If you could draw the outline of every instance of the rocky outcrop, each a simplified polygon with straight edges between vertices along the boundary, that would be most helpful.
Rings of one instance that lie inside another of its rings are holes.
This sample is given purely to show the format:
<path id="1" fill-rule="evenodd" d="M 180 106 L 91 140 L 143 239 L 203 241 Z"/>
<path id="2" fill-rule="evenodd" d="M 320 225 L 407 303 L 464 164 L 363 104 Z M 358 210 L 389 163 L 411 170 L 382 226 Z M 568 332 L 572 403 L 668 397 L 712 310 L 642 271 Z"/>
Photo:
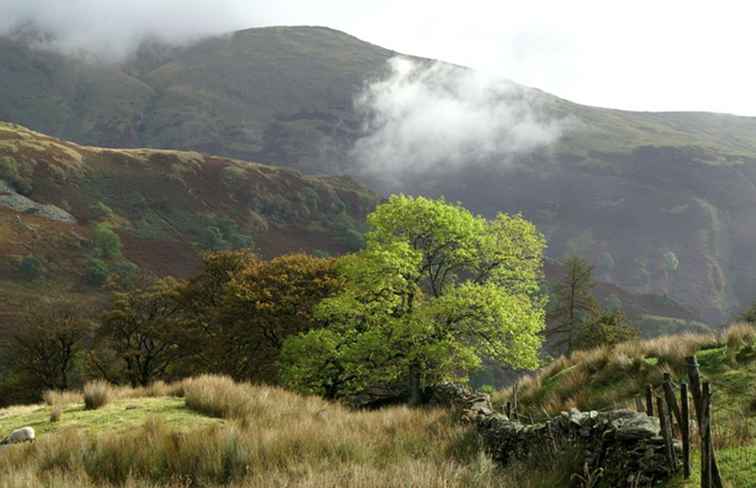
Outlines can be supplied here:
<path id="1" fill-rule="evenodd" d="M 18 193 L 5 182 L 0 179 L 0 207 L 8 208 L 15 211 L 42 217 L 55 221 L 74 224 L 78 221 L 69 213 L 55 205 L 41 204 L 29 198 Z"/>
<path id="2" fill-rule="evenodd" d="M 505 465 L 516 459 L 526 459 L 536 456 L 540 459 L 569 450 L 578 450 L 585 464 L 585 470 L 601 481 L 600 485 L 615 488 L 632 488 L 654 486 L 657 482 L 670 478 L 677 469 L 676 462 L 670 462 L 657 418 L 629 410 L 619 410 L 608 412 L 581 412 L 573 409 L 543 423 L 524 424 L 494 411 L 487 396 L 471 392 L 457 385 L 442 385 L 434 390 L 433 401 L 438 404 L 450 405 L 458 411 L 463 419 L 475 425 L 487 450 L 498 463 Z"/>

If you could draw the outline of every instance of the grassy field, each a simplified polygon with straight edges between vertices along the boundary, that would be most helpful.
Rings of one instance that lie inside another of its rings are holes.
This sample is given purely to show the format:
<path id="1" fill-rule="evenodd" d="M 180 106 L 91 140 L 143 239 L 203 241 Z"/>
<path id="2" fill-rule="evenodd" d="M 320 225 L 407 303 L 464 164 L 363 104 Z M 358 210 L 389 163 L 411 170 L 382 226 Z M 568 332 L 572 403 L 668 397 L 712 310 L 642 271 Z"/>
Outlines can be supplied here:
<path id="1" fill-rule="evenodd" d="M 175 384 L 137 390 L 109 387 L 110 402 L 98 410 L 83 410 L 80 393 L 72 392 L 47 397 L 52 405 L 20 406 L 0 411 L 0 432 L 32 424 L 39 434 L 36 443 L 16 446 L 0 451 L 0 488 L 49 486 L 58 488 L 99 486 L 164 487 L 320 487 L 327 486 L 376 487 L 410 486 L 417 487 L 517 486 L 527 488 L 544 488 L 565 485 L 572 468 L 560 465 L 517 465 L 501 471 L 480 448 L 476 435 L 469 428 L 456 422 L 446 410 L 393 407 L 375 411 L 353 411 L 315 397 L 302 397 L 281 389 L 235 383 L 224 377 L 202 377 Z M 63 406 L 59 422 L 50 423 L 51 408 Z"/>
<path id="2" fill-rule="evenodd" d="M 38 405 L 13 407 L 0 411 L 0 432 L 7 433 L 21 426 L 32 426 L 38 435 L 44 436 L 73 429 L 93 434 L 106 432 L 111 433 L 122 433 L 141 426 L 147 417 L 155 417 L 172 429 L 185 430 L 222 423 L 221 419 L 215 419 L 198 413 L 187 408 L 183 399 L 174 397 L 154 397 L 156 398 L 118 399 L 98 410 L 85 410 L 83 402 L 77 402 L 62 406 Z M 54 422 L 50 421 L 51 414 L 56 407 L 60 409 L 60 420 Z"/>
<path id="3" fill-rule="evenodd" d="M 570 475 L 578 470 L 574 458 L 566 454 L 561 459 L 535 460 L 498 468 L 486 453 L 471 427 L 459 423 L 447 410 L 396 406 L 373 411 L 357 411 L 314 397 L 305 397 L 277 388 L 235 383 L 226 377 L 204 376 L 168 385 L 161 383 L 138 389 L 111 386 L 85 387 L 85 392 L 46 393 L 46 404 L 14 407 L 0 411 L 0 435 L 30 424 L 39 434 L 34 444 L 17 445 L 0 451 L 0 488 L 50 486 L 55 488 L 106 486 L 148 487 L 313 487 L 332 486 L 377 487 L 490 487 L 549 488 L 570 486 Z M 656 381 L 668 370 L 680 381 L 682 359 L 693 352 L 698 357 L 705 379 L 712 382 L 714 390 L 715 439 L 722 474 L 729 488 L 749 488 L 756 477 L 756 341 L 756 328 L 740 324 L 719 335 L 686 335 L 631 343 L 579 353 L 561 359 L 520 384 L 523 412 L 554 412 L 576 406 L 583 408 L 610 408 L 628 405 L 643 384 Z M 696 477 L 690 481 L 672 480 L 667 488 L 694 488 Z M 86 410 L 83 398 L 99 399 L 100 408 Z M 496 403 L 506 402 L 508 391 L 497 393 Z"/>

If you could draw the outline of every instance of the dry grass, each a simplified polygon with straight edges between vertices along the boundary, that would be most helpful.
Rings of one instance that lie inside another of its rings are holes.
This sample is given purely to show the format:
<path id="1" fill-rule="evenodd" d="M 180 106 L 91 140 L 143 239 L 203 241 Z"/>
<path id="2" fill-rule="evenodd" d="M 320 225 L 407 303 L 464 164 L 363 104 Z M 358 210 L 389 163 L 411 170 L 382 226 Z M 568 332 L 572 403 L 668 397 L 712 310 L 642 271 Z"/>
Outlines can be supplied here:
<path id="1" fill-rule="evenodd" d="M 97 380 L 88 383 L 84 386 L 83 395 L 86 410 L 92 410 L 100 408 L 106 405 L 110 401 L 113 387 L 107 382 L 101 380 Z"/>
<path id="2" fill-rule="evenodd" d="M 634 396 L 639 395 L 647 384 L 660 385 L 665 372 L 679 377 L 685 374 L 686 358 L 703 349 L 727 346 L 727 352 L 734 355 L 745 347 L 752 347 L 756 340 L 756 329 L 750 324 L 734 324 L 719 334 L 685 334 L 662 337 L 644 341 L 634 341 L 582 351 L 577 351 L 567 357 L 560 357 L 539 371 L 518 381 L 518 402 L 524 409 L 550 416 L 571 408 L 586 409 L 605 409 L 632 406 Z M 493 402 L 501 408 L 512 398 L 513 387 L 495 393 Z"/>
<path id="3" fill-rule="evenodd" d="M 58 405 L 56 405 L 51 408 L 50 417 L 50 422 L 54 423 L 60 421 L 62 414 L 62 407 Z"/>
<path id="4" fill-rule="evenodd" d="M 43 393 L 43 399 L 46 404 L 50 406 L 62 406 L 75 403 L 79 403 L 83 401 L 83 394 L 78 391 L 68 391 L 48 390 Z"/>
<path id="5" fill-rule="evenodd" d="M 531 465 L 517 465 L 504 472 L 482 451 L 477 436 L 470 427 L 455 423 L 445 410 L 395 407 L 374 411 L 354 411 L 316 397 L 305 397 L 277 388 L 238 384 L 225 377 L 204 376 L 175 384 L 157 386 L 155 391 L 184 393 L 187 407 L 226 419 L 224 423 L 185 432 L 175 431 L 159 418 L 147 418 L 142 426 L 119 435 L 93 435 L 70 429 L 42 437 L 33 445 L 13 446 L 0 457 L 0 488 L 27 486 L 84 487 L 104 486 L 145 487 L 305 487 L 345 486 L 361 488 L 404 486 L 444 488 L 514 486 L 529 488 L 560 486 L 567 469 L 552 462 L 536 469 Z M 122 389 L 120 395 L 133 393 Z M 120 390 L 110 387 L 114 395 Z"/>
<path id="6" fill-rule="evenodd" d="M 724 341 L 729 348 L 736 349 L 743 347 L 752 346 L 756 344 L 756 327 L 749 323 L 737 323 L 728 327 L 723 333 Z"/>

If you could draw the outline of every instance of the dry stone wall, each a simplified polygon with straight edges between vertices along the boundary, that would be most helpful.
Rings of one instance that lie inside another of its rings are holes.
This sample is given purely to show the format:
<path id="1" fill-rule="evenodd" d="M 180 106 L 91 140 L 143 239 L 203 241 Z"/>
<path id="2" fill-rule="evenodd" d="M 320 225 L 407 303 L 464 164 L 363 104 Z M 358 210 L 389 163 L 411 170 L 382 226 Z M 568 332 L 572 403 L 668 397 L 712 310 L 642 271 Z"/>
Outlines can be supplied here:
<path id="1" fill-rule="evenodd" d="M 524 424 L 494 411 L 487 396 L 473 393 L 457 385 L 442 385 L 434 389 L 433 398 L 434 403 L 449 405 L 458 409 L 463 419 L 475 425 L 487 450 L 498 463 L 505 465 L 516 459 L 526 459 L 533 456 L 542 457 L 554 456 L 571 449 L 580 451 L 588 472 L 600 480 L 598 486 L 617 488 L 636 488 L 653 486 L 673 476 L 678 467 L 676 461 L 669 460 L 665 442 L 661 434 L 658 418 L 628 410 L 619 410 L 608 412 L 581 412 L 573 409 L 542 423 Z"/>

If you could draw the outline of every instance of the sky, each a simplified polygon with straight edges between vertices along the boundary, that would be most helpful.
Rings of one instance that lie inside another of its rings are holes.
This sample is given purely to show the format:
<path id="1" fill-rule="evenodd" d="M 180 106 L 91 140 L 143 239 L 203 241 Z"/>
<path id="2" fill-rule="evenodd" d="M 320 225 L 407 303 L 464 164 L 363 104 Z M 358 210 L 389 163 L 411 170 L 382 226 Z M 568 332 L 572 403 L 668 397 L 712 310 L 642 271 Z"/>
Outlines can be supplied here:
<path id="1" fill-rule="evenodd" d="M 157 34 L 173 41 L 185 41 L 200 35 L 266 25 L 321 25 L 343 30 L 362 39 L 407 54 L 424 56 L 467 66 L 488 74 L 505 77 L 579 103 L 632 110 L 665 111 L 711 111 L 756 116 L 756 97 L 751 94 L 756 81 L 754 57 L 756 6 L 746 1 L 720 0 L 715 2 L 669 0 L 601 1 L 582 0 L 562 1 L 530 0 L 526 1 L 488 0 L 447 1 L 437 0 L 361 0 L 0 0 L 0 32 L 21 19 L 32 19 L 57 33 L 61 49 L 95 49 L 116 57 L 126 54 L 144 34 Z"/>

